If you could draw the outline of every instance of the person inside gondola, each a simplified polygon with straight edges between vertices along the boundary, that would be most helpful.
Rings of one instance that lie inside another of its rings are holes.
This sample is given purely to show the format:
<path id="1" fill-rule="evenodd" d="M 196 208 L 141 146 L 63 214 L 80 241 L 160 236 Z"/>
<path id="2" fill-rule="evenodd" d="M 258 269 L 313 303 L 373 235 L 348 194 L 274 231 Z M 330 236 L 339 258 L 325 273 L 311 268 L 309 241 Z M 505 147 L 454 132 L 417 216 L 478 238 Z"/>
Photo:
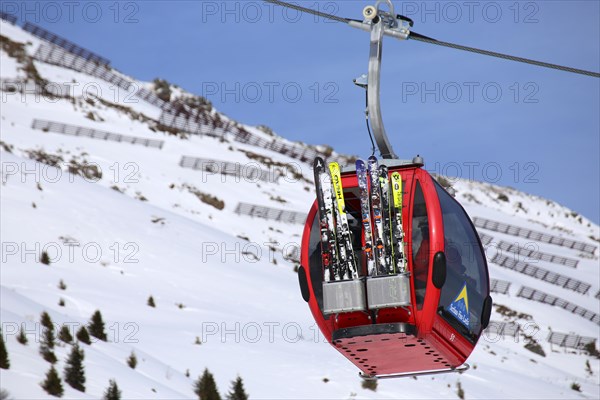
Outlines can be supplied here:
<path id="1" fill-rule="evenodd" d="M 468 290 L 474 290 L 476 287 L 476 281 L 467 274 L 467 270 L 462 261 L 462 257 L 456 244 L 447 241 L 445 244 L 445 250 L 447 270 L 446 278 L 445 289 L 442 293 L 441 302 L 443 304 L 448 304 L 453 301 L 456 296 L 466 283 Z"/>

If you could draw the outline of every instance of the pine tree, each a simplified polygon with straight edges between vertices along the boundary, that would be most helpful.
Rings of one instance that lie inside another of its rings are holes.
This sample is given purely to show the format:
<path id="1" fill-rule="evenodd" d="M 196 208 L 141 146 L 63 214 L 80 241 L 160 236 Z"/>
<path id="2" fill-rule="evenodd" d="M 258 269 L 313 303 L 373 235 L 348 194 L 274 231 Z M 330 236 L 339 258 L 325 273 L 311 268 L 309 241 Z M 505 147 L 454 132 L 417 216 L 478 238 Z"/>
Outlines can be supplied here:
<path id="1" fill-rule="evenodd" d="M 194 393 L 198 396 L 199 400 L 221 400 L 213 375 L 206 368 L 203 373 L 194 384 Z"/>
<path id="2" fill-rule="evenodd" d="M 0 368 L 3 369 L 9 369 L 10 367 L 10 362 L 8 357 L 8 353 L 6 348 L 3 335 L 1 329 L 0 332 Z"/>
<path id="3" fill-rule="evenodd" d="M 67 288 L 67 286 L 62 279 L 59 281 L 58 288 L 62 290 L 66 290 Z"/>
<path id="4" fill-rule="evenodd" d="M 133 350 L 127 360 L 127 363 L 130 368 L 135 369 L 137 365 L 137 358 Z"/>
<path id="5" fill-rule="evenodd" d="M 48 329 L 44 329 L 42 340 L 42 344 L 45 344 L 48 349 L 54 349 L 55 343 L 56 338 L 54 333 L 54 329 L 46 328 Z"/>
<path id="6" fill-rule="evenodd" d="M 77 342 L 72 348 L 71 352 L 66 362 L 65 369 L 64 368 L 65 381 L 73 388 L 82 392 L 85 392 L 85 372 L 83 364 L 84 356 L 84 351 L 79 346 Z"/>
<path id="7" fill-rule="evenodd" d="M 76 338 L 81 342 L 89 345 L 91 344 L 91 340 L 88 332 L 85 326 L 83 326 L 77 331 L 76 336 Z"/>
<path id="8" fill-rule="evenodd" d="M 147 301 L 147 305 L 154 308 L 156 307 L 155 302 L 152 296 L 150 296 Z"/>
<path id="9" fill-rule="evenodd" d="M 48 329 L 54 329 L 54 326 L 50 316 L 49 315 L 45 310 L 41 315 L 40 320 L 40 322 L 42 326 Z"/>
<path id="10" fill-rule="evenodd" d="M 238 376 L 235 381 L 231 381 L 231 389 L 227 396 L 227 400 L 248 400 L 248 395 L 245 391 L 242 378 Z"/>
<path id="11" fill-rule="evenodd" d="M 120 400 L 122 394 L 120 389 L 119 389 L 115 380 L 111 379 L 109 382 L 109 386 L 108 387 L 104 393 L 104 395 L 103 399 L 106 400 Z"/>
<path id="12" fill-rule="evenodd" d="M 64 342 L 69 344 L 73 342 L 73 337 L 70 332 L 70 330 L 67 325 L 63 325 L 59 333 L 58 338 L 60 340 Z"/>
<path id="13" fill-rule="evenodd" d="M 40 384 L 43 389 L 50 395 L 58 397 L 62 397 L 64 391 L 61 379 L 53 365 L 50 369 L 46 375 L 46 379 Z"/>
<path id="14" fill-rule="evenodd" d="M 24 330 L 22 326 L 17 337 L 17 340 L 20 344 L 25 345 L 28 343 L 28 340 Z"/>
<path id="15" fill-rule="evenodd" d="M 54 348 L 55 344 L 54 326 L 50 325 L 53 329 L 45 328 L 43 332 L 42 340 L 40 344 L 40 354 L 43 356 L 44 360 L 53 364 L 57 362 L 57 358 L 52 349 Z"/>
<path id="16" fill-rule="evenodd" d="M 50 259 L 48 253 L 45 251 L 43 251 L 40 258 L 40 262 L 45 265 L 50 265 Z"/>
<path id="17" fill-rule="evenodd" d="M 90 322 L 88 326 L 90 335 L 98 339 L 107 342 L 107 336 L 104 330 L 104 324 L 101 313 L 98 309 L 92 316 Z"/>

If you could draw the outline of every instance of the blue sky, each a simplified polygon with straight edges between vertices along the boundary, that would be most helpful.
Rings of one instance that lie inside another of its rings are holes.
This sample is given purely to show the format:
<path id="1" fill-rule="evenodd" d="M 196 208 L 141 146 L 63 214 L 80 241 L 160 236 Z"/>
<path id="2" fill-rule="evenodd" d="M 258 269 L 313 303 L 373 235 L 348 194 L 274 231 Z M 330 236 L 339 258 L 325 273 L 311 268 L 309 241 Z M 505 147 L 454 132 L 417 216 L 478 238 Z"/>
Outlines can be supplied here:
<path id="1" fill-rule="evenodd" d="M 173 1 L 73 2 L 2 2 L 2 10 L 15 9 L 20 15 L 110 59 L 115 67 L 127 74 L 147 81 L 159 76 L 210 99 L 217 108 L 242 123 L 268 125 L 282 136 L 315 144 L 332 144 L 337 150 L 366 157 L 371 151 L 364 121 L 364 92 L 352 84 L 352 79 L 367 71 L 369 34 L 335 23 L 296 14 L 258 1 Z M 405 159 L 421 153 L 431 171 L 505 185 L 560 202 L 598 223 L 600 219 L 600 79 L 541 69 L 412 41 L 402 42 L 390 39 L 385 41 L 382 83 L 383 119 L 396 153 Z M 396 1 L 397 11 L 415 19 L 415 31 L 434 38 L 600 72 L 600 1 L 510 1 Z M 362 8 L 371 2 L 357 1 L 332 2 L 309 0 L 298 3 L 345 17 L 360 18 Z"/>

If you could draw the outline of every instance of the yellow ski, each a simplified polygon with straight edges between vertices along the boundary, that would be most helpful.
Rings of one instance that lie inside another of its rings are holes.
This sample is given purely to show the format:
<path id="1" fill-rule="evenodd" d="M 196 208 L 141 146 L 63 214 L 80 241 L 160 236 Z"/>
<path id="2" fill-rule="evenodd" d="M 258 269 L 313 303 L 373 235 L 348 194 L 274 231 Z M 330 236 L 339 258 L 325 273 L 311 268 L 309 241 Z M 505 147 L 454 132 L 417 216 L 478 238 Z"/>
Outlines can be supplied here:
<path id="1" fill-rule="evenodd" d="M 393 226 L 394 248 L 395 246 L 394 257 L 394 262 L 400 273 L 406 272 L 406 262 L 404 244 L 404 236 L 402 220 L 403 194 L 402 178 L 399 172 L 393 172 L 391 176 L 392 184 L 392 191 L 395 214 L 395 222 Z"/>
<path id="2" fill-rule="evenodd" d="M 336 161 L 329 164 L 330 173 L 333 185 L 336 202 L 334 209 L 336 216 L 336 222 L 338 234 L 339 244 L 341 262 L 345 262 L 345 272 L 349 279 L 358 279 L 358 272 L 356 260 L 352 244 L 352 237 L 348 222 L 343 191 L 340 167 Z"/>

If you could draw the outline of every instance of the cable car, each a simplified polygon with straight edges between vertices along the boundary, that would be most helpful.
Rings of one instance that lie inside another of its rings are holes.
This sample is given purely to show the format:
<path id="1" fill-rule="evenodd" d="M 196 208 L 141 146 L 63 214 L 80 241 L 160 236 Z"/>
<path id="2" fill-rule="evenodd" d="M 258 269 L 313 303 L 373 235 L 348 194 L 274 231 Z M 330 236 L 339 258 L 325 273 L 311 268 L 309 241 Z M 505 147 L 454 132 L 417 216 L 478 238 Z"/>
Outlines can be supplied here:
<path id="1" fill-rule="evenodd" d="M 324 306 L 324 285 L 318 210 L 316 200 L 309 211 L 303 235 L 299 278 L 302 295 L 307 302 L 318 326 L 325 337 L 338 351 L 356 365 L 365 377 L 393 377 L 465 370 L 464 364 L 489 321 L 492 302 L 489 292 L 489 276 L 483 248 L 472 222 L 462 207 L 418 162 L 405 164 L 384 160 L 391 172 L 398 171 L 402 176 L 404 191 L 403 224 L 406 234 L 406 252 L 408 264 L 408 277 L 399 276 L 398 284 L 387 288 L 408 289 L 408 293 L 400 293 L 401 303 L 387 308 L 384 294 L 383 304 L 372 304 L 365 300 L 363 310 L 352 311 L 328 313 Z M 355 242 L 353 246 L 361 265 L 360 293 L 370 300 L 369 281 L 380 279 L 367 276 L 359 201 L 357 175 L 351 170 L 342 174 L 346 208 Z"/>
<path id="2" fill-rule="evenodd" d="M 489 293 L 489 275 L 484 251 L 472 222 L 462 207 L 423 167 L 422 159 L 416 156 L 411 163 L 400 161 L 393 151 L 384 129 L 379 102 L 382 43 L 384 35 L 407 38 L 412 21 L 395 14 L 392 2 L 385 0 L 390 12 L 380 10 L 381 0 L 374 6 L 366 7 L 363 12 L 365 20 L 361 29 L 371 31 L 369 73 L 355 80 L 355 84 L 367 90 L 367 127 L 370 120 L 378 147 L 390 174 L 398 171 L 403 182 L 402 219 L 407 270 L 401 273 L 373 276 L 367 274 L 366 250 L 357 176 L 353 169 L 346 169 L 341 175 L 345 205 L 353 238 L 352 249 L 358 260 L 358 279 L 338 280 L 325 280 L 321 243 L 322 239 L 317 200 L 313 203 L 307 218 L 301 245 L 301 265 L 298 272 L 301 291 L 322 333 L 336 349 L 358 367 L 365 378 L 399 377 L 466 370 L 469 366 L 464 364 L 489 321 L 492 303 Z"/>
<path id="3" fill-rule="evenodd" d="M 403 184 L 401 221 L 404 232 L 404 258 L 407 262 L 399 273 L 386 271 L 380 275 L 367 266 L 366 256 L 372 248 L 365 243 L 364 226 L 371 224 L 361 208 L 356 172 L 350 167 L 342 171 L 343 196 L 353 240 L 350 245 L 344 236 L 343 255 L 351 247 L 358 260 L 357 271 L 353 269 L 352 279 L 343 280 L 344 274 L 331 277 L 331 265 L 326 266 L 329 272 L 325 275 L 323 259 L 329 262 L 329 250 L 321 255 L 321 244 L 333 237 L 322 225 L 328 225 L 327 218 L 320 221 L 317 200 L 313 203 L 307 218 L 301 245 L 301 264 L 298 274 L 302 296 L 308 304 L 319 328 L 332 345 L 359 368 L 365 379 L 408 376 L 466 370 L 469 365 L 465 363 L 489 321 L 492 306 L 486 257 L 475 228 L 462 206 L 423 167 L 423 160 L 418 156 L 411 161 L 400 161 L 393 151 L 384 128 L 380 108 L 380 73 L 383 36 L 404 40 L 411 40 L 598 78 L 600 73 L 532 60 L 437 40 L 411 31 L 413 20 L 395 13 L 392 0 L 377 0 L 376 5 L 363 8 L 363 21 L 336 16 L 278 0 L 264 0 L 271 3 L 335 21 L 370 33 L 370 56 L 368 73 L 355 80 L 355 84 L 367 90 L 367 125 L 372 142 L 374 137 L 389 174 L 399 173 Z M 387 10 L 381 9 L 380 5 L 387 5 Z M 400 245 L 396 241 L 392 249 Z"/>

